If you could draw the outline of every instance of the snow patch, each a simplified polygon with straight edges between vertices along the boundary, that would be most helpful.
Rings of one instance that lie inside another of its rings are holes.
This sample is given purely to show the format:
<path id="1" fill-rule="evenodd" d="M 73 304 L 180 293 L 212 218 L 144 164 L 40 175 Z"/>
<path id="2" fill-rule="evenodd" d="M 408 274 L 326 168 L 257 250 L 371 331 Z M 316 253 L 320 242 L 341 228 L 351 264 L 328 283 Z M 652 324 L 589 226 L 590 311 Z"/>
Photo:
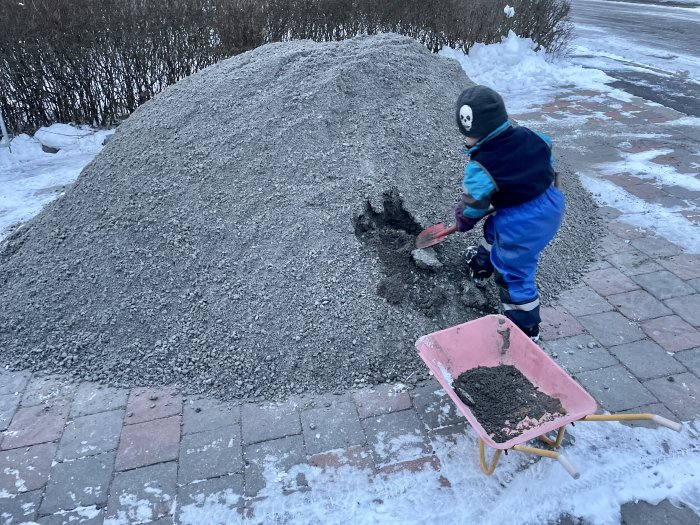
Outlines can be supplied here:
<path id="1" fill-rule="evenodd" d="M 634 196 L 612 182 L 587 174 L 579 174 L 582 184 L 594 197 L 598 203 L 616 208 L 622 213 L 617 219 L 636 227 L 653 231 L 667 240 L 680 246 L 688 253 L 700 253 L 700 230 L 695 224 L 679 213 L 680 209 L 668 208 L 659 204 L 647 202 Z"/>
<path id="2" fill-rule="evenodd" d="M 284 494 L 281 486 L 269 478 L 263 497 L 250 502 L 254 521 L 264 523 L 308 524 L 313 523 L 335 524 L 354 523 L 373 524 L 396 523 L 414 524 L 439 522 L 493 524 L 511 523 L 514 515 L 522 525 L 547 523 L 566 513 L 582 517 L 593 525 L 617 525 L 620 521 L 620 506 L 626 502 L 642 500 L 655 504 L 667 498 L 674 503 L 682 502 L 700 514 L 700 448 L 698 444 L 700 420 L 696 420 L 677 433 L 664 429 L 653 430 L 614 423 L 582 423 L 571 430 L 576 441 L 562 450 L 582 474 L 578 481 L 571 478 L 557 462 L 514 453 L 501 459 L 492 477 L 484 476 L 479 467 L 476 436 L 471 432 L 448 439 L 436 437 L 433 445 L 441 464 L 441 470 L 399 471 L 378 477 L 350 466 L 325 470 L 304 464 L 288 471 L 291 478 L 302 473 L 308 485 L 308 490 Z M 446 487 L 440 483 L 440 476 L 445 476 L 452 486 Z M 200 522 L 216 520 L 200 516 Z"/>
<path id="3" fill-rule="evenodd" d="M 33 137 L 23 134 L 16 137 L 10 142 L 10 148 L 0 148 L 0 240 L 7 236 L 10 228 L 26 221 L 35 215 L 47 204 L 62 194 L 62 188 L 73 183 L 83 169 L 102 149 L 105 138 L 113 134 L 114 130 L 100 131 L 85 127 L 77 127 L 61 124 L 55 124 L 47 128 L 41 128 Z M 57 153 L 48 153 L 43 151 L 42 144 L 61 148 Z"/>
<path id="4" fill-rule="evenodd" d="M 515 114 L 526 112 L 554 99 L 562 88 L 578 87 L 603 92 L 619 91 L 611 88 L 605 84 L 615 80 L 601 71 L 576 65 L 567 59 L 555 58 L 548 54 L 529 38 L 519 37 L 511 30 L 500 44 L 475 44 L 466 56 L 461 50 L 445 47 L 440 51 L 440 55 L 457 60 L 470 79 L 476 83 L 486 85 L 498 91 L 503 97 L 509 113 Z"/>
<path id="5" fill-rule="evenodd" d="M 626 172 L 630 173 L 636 177 L 643 179 L 653 180 L 656 185 L 679 186 L 692 191 L 700 191 L 700 180 L 693 173 L 680 173 L 671 166 L 651 162 L 654 158 L 672 153 L 673 149 L 661 149 L 659 150 L 651 150 L 634 153 L 619 152 L 623 160 L 612 162 L 596 164 L 594 169 L 605 175 L 614 175 Z"/>

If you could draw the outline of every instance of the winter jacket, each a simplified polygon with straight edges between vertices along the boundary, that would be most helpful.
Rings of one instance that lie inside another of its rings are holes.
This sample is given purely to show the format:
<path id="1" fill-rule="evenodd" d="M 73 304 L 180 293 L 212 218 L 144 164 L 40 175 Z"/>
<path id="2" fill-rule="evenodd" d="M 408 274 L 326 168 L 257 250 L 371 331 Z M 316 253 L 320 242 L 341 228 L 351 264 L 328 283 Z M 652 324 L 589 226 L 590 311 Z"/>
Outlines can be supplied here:
<path id="1" fill-rule="evenodd" d="M 471 158 L 465 168 L 463 187 L 464 215 L 472 219 L 482 218 L 488 211 L 491 205 L 497 209 L 515 206 L 531 200 L 545 192 L 554 182 L 554 160 L 551 153 L 551 139 L 545 135 L 533 131 L 525 127 L 514 126 L 506 122 L 466 151 Z"/>

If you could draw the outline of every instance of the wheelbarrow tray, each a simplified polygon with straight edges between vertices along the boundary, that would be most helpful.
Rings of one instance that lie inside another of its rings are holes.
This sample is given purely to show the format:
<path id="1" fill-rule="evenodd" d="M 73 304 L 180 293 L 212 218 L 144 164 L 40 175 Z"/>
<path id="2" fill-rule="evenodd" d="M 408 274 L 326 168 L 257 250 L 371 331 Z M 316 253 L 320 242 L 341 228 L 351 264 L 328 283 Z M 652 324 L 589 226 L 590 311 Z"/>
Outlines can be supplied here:
<path id="1" fill-rule="evenodd" d="M 494 449 L 507 449 L 558 429 L 595 412 L 597 402 L 535 343 L 503 315 L 488 315 L 478 319 L 421 337 L 416 343 L 419 354 L 440 384 L 483 441 Z M 566 414 L 531 428 L 505 442 L 496 442 L 486 432 L 469 407 L 462 402 L 453 389 L 451 383 L 463 372 L 479 367 L 493 367 L 500 365 L 513 365 L 536 387 L 549 396 L 560 400 Z"/>

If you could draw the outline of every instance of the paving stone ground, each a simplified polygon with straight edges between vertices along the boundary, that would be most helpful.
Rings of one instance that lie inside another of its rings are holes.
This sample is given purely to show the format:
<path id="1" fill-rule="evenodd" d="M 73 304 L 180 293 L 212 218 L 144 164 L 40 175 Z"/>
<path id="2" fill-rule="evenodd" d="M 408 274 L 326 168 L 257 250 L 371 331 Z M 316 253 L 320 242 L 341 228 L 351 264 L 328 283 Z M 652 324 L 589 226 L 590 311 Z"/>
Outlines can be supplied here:
<path id="1" fill-rule="evenodd" d="M 261 497 L 271 456 L 279 459 L 278 471 L 305 463 L 328 469 L 350 464 L 383 475 L 399 470 L 442 469 L 432 447 L 434 438 L 468 431 L 463 419 L 433 380 L 412 386 L 384 385 L 343 394 L 291 399 L 284 403 L 227 403 L 205 398 L 185 398 L 171 388 L 116 389 L 90 383 L 75 384 L 60 377 L 39 377 L 26 371 L 0 372 L 0 523 L 35 521 L 42 524 L 67 523 L 182 523 L 187 506 L 219 502 L 228 514 L 221 514 L 222 523 L 238 521 L 250 514 L 250 503 Z M 611 219 L 598 257 L 578 284 L 561 295 L 556 303 L 543 308 L 543 348 L 595 397 L 601 409 L 624 412 L 653 412 L 682 422 L 700 417 L 700 257 L 671 242 L 626 224 L 612 208 L 600 212 Z M 566 113 L 587 116 L 589 125 L 614 134 L 617 125 L 645 127 L 651 121 L 658 127 L 679 116 L 639 101 L 620 104 L 598 93 L 577 92 L 520 119 L 552 124 Z M 673 155 L 654 160 L 660 165 L 689 166 L 698 161 L 680 144 L 699 137 L 678 136 L 677 127 L 664 128 L 666 139 L 627 140 L 601 152 L 614 158 L 615 151 L 640 152 L 672 148 Z M 628 503 L 621 509 L 624 524 L 651 523 L 698 524 L 698 515 L 665 501 L 660 504 Z M 678 214 L 678 201 L 699 206 L 700 193 L 652 184 L 627 172 L 607 178 L 652 203 L 662 195 Z M 309 490 L 303 475 L 281 480 L 288 492 Z M 559 523 L 580 523 L 577 517 L 562 516 Z M 451 484 L 447 476 L 441 477 L 447 490 Z"/>

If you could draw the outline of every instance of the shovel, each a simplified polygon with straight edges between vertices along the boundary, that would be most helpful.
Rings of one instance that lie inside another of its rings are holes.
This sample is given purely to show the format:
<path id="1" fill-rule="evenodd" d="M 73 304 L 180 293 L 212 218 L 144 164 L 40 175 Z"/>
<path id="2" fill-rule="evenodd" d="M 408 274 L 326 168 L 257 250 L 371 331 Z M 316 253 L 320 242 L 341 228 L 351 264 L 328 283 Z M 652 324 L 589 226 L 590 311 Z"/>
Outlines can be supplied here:
<path id="1" fill-rule="evenodd" d="M 456 232 L 457 230 L 456 226 L 446 227 L 443 223 L 439 223 L 423 230 L 416 238 L 416 246 L 418 249 L 422 249 L 441 243 L 445 238 L 447 236 Z M 484 216 L 485 219 L 497 210 L 491 206 L 489 210 Z"/>
<path id="2" fill-rule="evenodd" d="M 419 249 L 423 249 L 437 244 L 443 241 L 445 237 L 457 231 L 456 226 L 447 227 L 442 223 L 440 223 L 429 227 L 423 230 L 416 238 L 416 247 Z"/>

